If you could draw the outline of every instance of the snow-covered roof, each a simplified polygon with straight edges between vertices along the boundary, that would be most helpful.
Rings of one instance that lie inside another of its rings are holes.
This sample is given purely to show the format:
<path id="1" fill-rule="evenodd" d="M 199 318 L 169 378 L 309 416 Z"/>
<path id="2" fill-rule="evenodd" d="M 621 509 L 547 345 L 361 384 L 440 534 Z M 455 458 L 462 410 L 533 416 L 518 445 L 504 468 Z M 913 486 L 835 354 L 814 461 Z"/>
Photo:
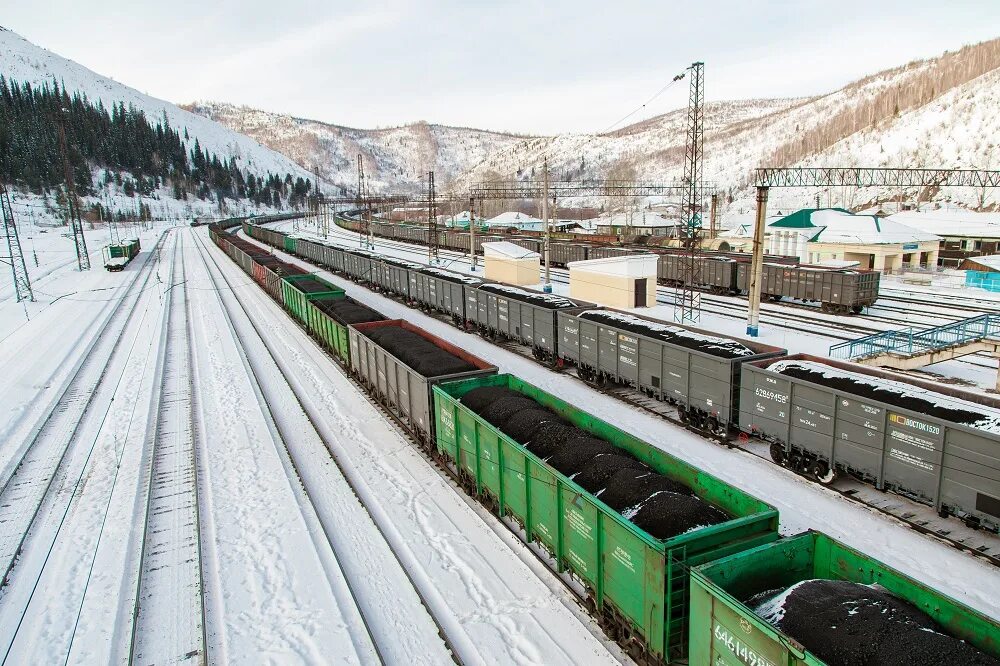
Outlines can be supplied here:
<path id="1" fill-rule="evenodd" d="M 1000 213 L 987 213 L 956 209 L 944 209 L 946 210 L 904 211 L 890 215 L 887 219 L 926 232 L 946 236 L 960 236 L 982 238 L 1000 238 Z"/>
<path id="2" fill-rule="evenodd" d="M 988 256 L 980 256 L 967 258 L 967 261 L 973 262 L 987 267 L 993 270 L 1000 272 L 1000 255 L 990 255 Z"/>
<path id="3" fill-rule="evenodd" d="M 514 243 L 506 241 L 483 242 L 484 255 L 488 257 L 490 256 L 517 259 L 521 259 L 540 258 L 540 253 L 529 250 Z"/>
<path id="4" fill-rule="evenodd" d="M 670 218 L 658 213 L 640 211 L 635 213 L 619 213 L 609 216 L 597 218 L 596 222 L 598 226 L 618 226 L 649 227 L 665 227 L 680 226 L 680 221 L 674 218 Z"/>
<path id="5" fill-rule="evenodd" d="M 514 211 L 508 211 L 487 220 L 486 224 L 490 226 L 515 226 L 522 227 L 526 225 L 542 224 L 542 220 L 526 214 Z"/>
<path id="6" fill-rule="evenodd" d="M 823 228 L 811 239 L 813 242 L 834 243 L 895 244 L 926 241 L 938 241 L 941 237 L 905 225 L 888 218 L 881 218 L 871 215 L 855 215 L 832 209 L 814 211 L 811 218 L 815 226 Z"/>
<path id="7" fill-rule="evenodd" d="M 574 270 L 583 270 L 589 272 L 610 275 L 633 277 L 655 277 L 657 269 L 658 254 L 640 254 L 613 256 L 595 259 L 571 262 L 567 264 L 572 276 Z"/>

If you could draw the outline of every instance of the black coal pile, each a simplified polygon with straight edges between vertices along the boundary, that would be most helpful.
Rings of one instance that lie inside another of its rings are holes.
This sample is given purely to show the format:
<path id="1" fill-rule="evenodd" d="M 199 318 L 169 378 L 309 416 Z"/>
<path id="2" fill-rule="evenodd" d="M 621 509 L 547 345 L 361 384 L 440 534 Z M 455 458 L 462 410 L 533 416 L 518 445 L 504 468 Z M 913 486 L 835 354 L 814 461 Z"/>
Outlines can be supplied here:
<path id="1" fill-rule="evenodd" d="M 562 309 L 577 306 L 574 302 L 562 296 L 529 291 L 507 285 L 487 283 L 481 286 L 480 290 L 492 292 L 516 300 L 533 304 L 548 309 Z"/>
<path id="2" fill-rule="evenodd" d="M 317 306 L 337 321 L 345 325 L 385 320 L 384 316 L 372 309 L 348 298 L 343 299 L 316 301 Z"/>
<path id="3" fill-rule="evenodd" d="M 533 399 L 518 395 L 518 396 L 502 398 L 484 408 L 480 415 L 492 424 L 500 428 L 513 416 L 520 411 L 533 410 L 538 409 L 538 405 Z"/>
<path id="4" fill-rule="evenodd" d="M 523 397 L 521 394 L 504 386 L 485 386 L 475 388 L 469 391 L 461 397 L 460 402 L 468 407 L 477 414 L 482 414 L 483 409 L 494 402 L 502 398 L 509 397 Z"/>
<path id="5" fill-rule="evenodd" d="M 567 476 L 572 476 L 580 472 L 587 463 L 597 456 L 602 454 L 617 453 L 617 449 L 607 441 L 589 436 L 567 440 L 563 446 L 546 461 L 553 467 Z"/>
<path id="6" fill-rule="evenodd" d="M 856 381 L 849 377 L 838 375 L 830 375 L 794 364 L 786 364 L 782 368 L 780 373 L 892 405 L 897 407 L 927 414 L 942 419 L 961 424 L 974 424 L 987 418 L 984 414 L 953 408 L 935 403 L 917 396 L 905 395 L 891 389 L 878 387 L 868 383 Z"/>
<path id="7" fill-rule="evenodd" d="M 573 477 L 574 481 L 589 492 L 596 495 L 605 489 L 607 483 L 617 472 L 626 469 L 650 471 L 647 466 L 618 449 L 615 453 L 601 454 L 596 456 L 584 465 L 580 472 Z"/>
<path id="8" fill-rule="evenodd" d="M 798 583 L 761 603 L 757 597 L 749 602 L 757 614 L 801 643 L 811 652 L 831 666 L 1000 666 L 1000 660 L 983 653 L 964 642 L 944 634 L 930 618 L 913 605 L 879 587 L 843 581 L 813 579 Z"/>
<path id="9" fill-rule="evenodd" d="M 551 410 L 509 388 L 487 386 L 471 390 L 462 396 L 461 402 L 560 472 L 574 481 L 655 538 L 666 539 L 686 532 L 694 528 L 727 521 L 726 514 L 695 496 L 692 491 L 681 483 L 654 472 L 623 449 L 567 423 Z"/>
<path id="10" fill-rule="evenodd" d="M 366 335 L 391 354 L 423 376 L 428 377 L 447 375 L 471 371 L 477 369 L 473 365 L 435 345 L 424 337 L 398 326 L 380 326 L 365 331 Z"/>
<path id="11" fill-rule="evenodd" d="M 545 409 L 541 409 L 537 407 L 516 412 L 498 427 L 515 441 L 527 446 L 531 450 L 531 443 L 537 431 L 546 424 L 566 425 L 564 421 L 552 411 Z"/>
<path id="12" fill-rule="evenodd" d="M 695 528 L 726 522 L 728 518 L 722 511 L 694 496 L 662 491 L 654 494 L 634 509 L 634 514 L 626 515 L 629 520 L 655 538 L 662 540 L 683 534 Z"/>
<path id="13" fill-rule="evenodd" d="M 590 310 L 579 314 L 580 318 L 596 321 L 641 335 L 687 348 L 705 352 L 723 358 L 740 358 L 754 354 L 753 350 L 735 340 L 701 335 L 679 327 L 647 321 L 630 315 L 600 310 Z"/>
<path id="14" fill-rule="evenodd" d="M 693 494 L 691 490 L 683 484 L 653 471 L 646 469 L 625 468 L 618 471 L 608 479 L 604 490 L 599 496 L 602 501 L 614 510 L 623 513 L 638 506 L 655 493 L 664 491 L 682 495 L 689 495 Z"/>
<path id="15" fill-rule="evenodd" d="M 544 460 L 549 458 L 553 455 L 569 440 L 589 436 L 586 432 L 574 426 L 557 422 L 548 421 L 540 425 L 534 432 L 531 439 L 527 444 L 527 449 Z"/>

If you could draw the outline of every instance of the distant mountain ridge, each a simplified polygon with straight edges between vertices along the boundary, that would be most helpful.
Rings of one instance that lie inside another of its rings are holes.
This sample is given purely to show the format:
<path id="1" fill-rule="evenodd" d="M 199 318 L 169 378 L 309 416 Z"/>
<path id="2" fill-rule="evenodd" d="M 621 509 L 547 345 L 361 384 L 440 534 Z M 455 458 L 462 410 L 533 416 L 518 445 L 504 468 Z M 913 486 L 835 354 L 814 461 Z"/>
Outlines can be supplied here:
<path id="1" fill-rule="evenodd" d="M 758 166 L 828 165 L 832 166 L 961 167 L 998 168 L 999 158 L 993 156 L 1000 136 L 1000 40 L 991 40 L 872 74 L 825 95 L 790 99 L 761 99 L 709 102 L 706 107 L 706 179 L 716 184 L 735 209 L 751 205 L 750 174 Z M 328 178 L 351 188 L 356 181 L 356 154 L 363 153 L 366 168 L 382 186 L 394 189 L 412 187 L 425 170 L 435 168 L 437 177 L 461 189 L 474 180 L 486 178 L 525 178 L 537 173 L 545 156 L 556 178 L 603 178 L 615 173 L 652 181 L 679 179 L 682 173 L 686 112 L 681 109 L 603 134 L 564 134 L 553 136 L 517 136 L 474 129 L 449 128 L 421 123 L 388 130 L 358 130 L 223 104 L 204 102 L 187 107 L 253 137 L 305 165 L 312 165 Z M 885 190 L 857 192 L 782 191 L 782 198 L 807 203 L 819 193 L 825 204 L 853 207 L 897 197 L 955 201 L 969 207 L 997 207 L 997 193 L 977 193 L 955 189 L 950 191 L 900 192 Z"/>
<path id="2" fill-rule="evenodd" d="M 465 173 L 493 152 L 513 144 L 520 137 L 505 133 L 416 122 L 398 127 L 368 130 L 336 125 L 219 102 L 195 102 L 181 107 L 213 120 L 255 139 L 317 173 L 326 180 L 352 190 L 357 186 L 357 155 L 361 153 L 366 174 L 374 189 L 397 189 L 413 186 L 431 170 L 435 170 L 435 182 L 446 183 Z"/>

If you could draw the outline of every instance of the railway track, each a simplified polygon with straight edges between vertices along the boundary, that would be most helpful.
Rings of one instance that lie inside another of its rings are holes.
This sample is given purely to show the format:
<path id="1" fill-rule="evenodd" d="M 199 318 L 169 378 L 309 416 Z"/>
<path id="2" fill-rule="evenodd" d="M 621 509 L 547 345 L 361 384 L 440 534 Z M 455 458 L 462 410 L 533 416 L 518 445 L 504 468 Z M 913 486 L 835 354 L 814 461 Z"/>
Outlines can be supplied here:
<path id="1" fill-rule="evenodd" d="M 865 483 L 848 478 L 842 478 L 833 485 L 825 487 L 854 503 L 903 523 L 914 530 L 1000 567 L 1000 537 L 966 528 L 955 520 L 935 518 L 932 510 L 900 496 L 890 495 L 892 499 L 886 500 L 886 493 L 870 492 Z M 647 396 L 627 386 L 602 386 L 582 380 L 574 370 L 560 370 L 544 364 L 551 370 L 568 374 L 594 389 L 616 398 L 634 407 L 653 414 L 687 430 L 718 443 L 770 461 L 770 456 L 750 440 L 744 441 L 739 437 L 728 434 L 720 437 L 693 427 L 681 420 L 675 407 Z M 538 364 L 528 347 L 515 343 L 505 342 L 500 346 Z M 451 316 L 436 312 L 428 314 L 451 325 Z M 392 295 L 383 292 L 383 295 L 403 302 Z"/>
<path id="2" fill-rule="evenodd" d="M 196 387 L 193 376 L 191 317 L 184 254 L 181 249 L 175 252 L 165 320 L 165 346 L 159 372 L 158 406 L 156 411 L 150 463 L 146 480 L 146 500 L 139 571 L 132 610 L 132 626 L 128 660 L 130 664 L 175 663 L 188 660 L 198 663 L 208 663 L 202 549 L 202 535 L 195 416 Z M 177 235 L 176 244 L 181 246 L 183 236 Z"/>
<path id="3" fill-rule="evenodd" d="M 462 490 L 462 482 L 454 469 L 432 454 L 400 417 L 371 396 L 368 389 L 343 365 L 341 359 L 316 345 L 323 355 L 333 360 L 342 373 L 361 396 L 391 423 L 397 432 L 407 440 L 413 447 L 455 490 L 456 496 L 483 518 L 492 529 L 507 540 L 517 539 L 517 543 L 525 547 L 512 549 L 523 560 L 548 569 L 552 567 L 550 556 L 534 544 L 526 543 L 521 527 L 507 519 L 500 519 L 494 514 L 490 514 L 495 520 L 487 519 L 487 509 Z M 458 654 L 466 652 L 471 648 L 455 644 L 455 636 L 449 636 L 447 628 L 431 610 L 435 605 L 422 591 L 409 570 L 414 564 L 393 548 L 393 554 L 406 573 L 425 606 L 432 615 L 441 635 L 458 663 L 463 663 Z M 578 605 L 577 612 L 581 619 L 587 618 L 586 607 L 587 600 L 582 591 L 582 586 L 564 574 L 558 577 L 563 585 L 556 583 L 560 588 L 569 592 Z M 351 481 L 349 474 L 343 474 L 360 498 L 364 496 Z M 591 628 L 591 634 L 606 644 L 607 639 Z M 624 663 L 631 663 L 623 653 L 618 653 L 617 658 Z M 393 540 L 380 528 L 383 537 L 389 544 Z M 227 288 L 232 288 L 230 281 L 225 277 Z M 292 320 L 299 328 L 304 329 L 300 322 Z M 269 349 L 272 358 L 277 362 L 277 356 Z M 251 325 L 260 331 L 251 317 Z M 334 462 L 341 466 L 335 455 Z M 310 421 L 316 426 L 314 419 L 310 416 Z M 306 405 L 302 404 L 303 410 L 307 412 Z"/>
<path id="4" fill-rule="evenodd" d="M 40 589 L 39 584 L 98 442 L 97 435 L 106 419 L 132 350 L 124 334 L 146 315 L 137 305 L 151 283 L 163 241 L 162 236 L 147 257 L 140 270 L 119 298 L 114 298 L 115 305 L 61 390 L 59 397 L 12 461 L 0 492 L 0 561 L 5 589 L 0 597 L 0 610 L 4 618 L 0 632 L 0 646 L 7 661 L 23 623 L 29 618 L 28 610 Z M 26 557 L 29 540 L 31 558 Z"/>
<path id="5" fill-rule="evenodd" d="M 377 611 L 374 606 L 365 602 L 364 590 L 360 589 L 359 582 L 346 573 L 345 560 L 348 554 L 339 551 L 327 525 L 323 525 L 327 541 L 330 545 L 340 574 L 363 624 L 364 641 L 370 642 L 379 663 L 384 664 L 394 663 L 390 656 L 394 651 L 378 628 L 384 624 L 379 617 L 373 617 Z M 225 290 L 235 293 L 236 285 L 225 275 L 211 250 L 200 236 L 195 235 L 195 243 L 206 264 L 215 268 L 209 271 L 212 283 L 219 297 L 219 302 L 236 340 L 243 349 L 249 372 L 260 390 L 260 379 L 246 352 L 246 341 L 233 323 L 234 316 L 246 317 L 252 328 L 263 341 L 261 331 L 240 299 L 236 299 L 239 313 L 221 296 L 220 291 Z M 373 515 L 373 521 L 414 590 L 451 653 L 455 655 L 456 651 L 440 621 L 433 613 L 417 584 L 403 563 L 403 559 Z M 272 421 L 281 447 L 297 478 L 292 481 L 299 483 L 304 477 L 304 471 L 285 440 L 286 436 L 277 423 Z M 302 403 L 291 382 L 284 376 L 289 388 L 309 422 L 316 437 L 323 439 L 321 432 Z M 271 361 L 280 370 L 281 366 L 273 351 L 264 344 Z M 308 502 L 313 500 L 309 488 L 303 482 L 301 486 Z M 346 474 L 340 473 L 356 495 L 361 496 Z M 262 401 L 262 408 L 268 409 Z"/>

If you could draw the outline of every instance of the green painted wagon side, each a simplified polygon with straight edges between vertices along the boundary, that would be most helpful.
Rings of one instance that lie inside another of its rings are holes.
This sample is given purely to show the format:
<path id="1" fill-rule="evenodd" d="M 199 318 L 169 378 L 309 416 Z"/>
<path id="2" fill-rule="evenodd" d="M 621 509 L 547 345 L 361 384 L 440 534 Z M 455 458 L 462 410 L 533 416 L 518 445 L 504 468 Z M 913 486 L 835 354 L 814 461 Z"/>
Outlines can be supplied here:
<path id="1" fill-rule="evenodd" d="M 296 238 L 291 236 L 285 235 L 284 238 L 284 251 L 294 254 L 296 253 Z"/>
<path id="2" fill-rule="evenodd" d="M 894 569 L 819 532 L 809 531 L 693 568 L 691 574 L 690 663 L 717 666 L 742 666 L 753 663 L 763 666 L 826 666 L 824 662 L 795 641 L 760 618 L 740 601 L 763 591 L 786 587 L 807 579 L 843 580 L 865 584 L 877 583 L 892 593 L 912 603 L 930 616 L 947 632 L 994 656 L 1000 656 L 1000 626 L 997 622 Z"/>
<path id="3" fill-rule="evenodd" d="M 469 488 L 501 515 L 511 517 L 523 527 L 528 542 L 537 541 L 553 556 L 558 572 L 570 571 L 585 582 L 598 615 L 630 649 L 641 644 L 644 656 L 666 662 L 686 656 L 687 649 L 688 568 L 777 539 L 778 513 L 773 507 L 516 377 L 505 374 L 435 385 L 436 443 L 438 452 L 452 462 Z M 697 495 L 728 512 L 734 519 L 662 541 L 653 538 L 460 403 L 465 392 L 482 386 L 507 386 L 545 405 L 575 425 L 625 449 L 657 471 L 688 485 Z"/>
<path id="4" fill-rule="evenodd" d="M 331 316 L 324 312 L 312 302 L 307 302 L 306 306 L 307 316 L 306 324 L 309 331 L 319 339 L 321 343 L 346 363 L 350 363 L 350 353 L 349 332 L 347 327 L 334 320 Z"/>
<path id="5" fill-rule="evenodd" d="M 311 274 L 303 275 L 290 275 L 282 277 L 282 294 L 284 306 L 298 319 L 303 323 L 308 325 L 307 303 L 311 301 L 344 298 L 346 294 L 344 290 L 331 284 Z M 323 286 L 323 290 L 312 290 L 306 291 L 300 287 L 305 283 L 318 283 Z"/>

